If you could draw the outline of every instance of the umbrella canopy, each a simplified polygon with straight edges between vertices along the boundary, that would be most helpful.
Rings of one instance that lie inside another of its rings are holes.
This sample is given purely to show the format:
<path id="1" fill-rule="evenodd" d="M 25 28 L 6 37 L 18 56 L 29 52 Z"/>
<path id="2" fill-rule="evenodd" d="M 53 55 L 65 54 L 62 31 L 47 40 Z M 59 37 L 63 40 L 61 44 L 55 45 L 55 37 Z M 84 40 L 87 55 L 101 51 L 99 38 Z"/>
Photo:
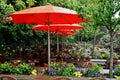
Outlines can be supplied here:
<path id="1" fill-rule="evenodd" d="M 71 31 L 67 30 L 65 31 L 60 31 L 56 33 L 59 35 L 66 35 L 66 36 L 70 35 L 74 35 L 74 31 L 72 30 L 73 31 L 69 30 Z"/>
<path id="2" fill-rule="evenodd" d="M 85 21 L 81 18 L 79 18 L 76 12 L 76 11 L 65 8 L 54 6 L 50 5 L 52 4 L 47 4 L 44 6 L 42 6 L 30 8 L 23 10 L 22 10 L 18 12 L 16 12 L 10 15 L 12 18 L 12 20 L 11 21 L 16 23 L 19 24 L 44 24 L 42 25 L 48 24 L 46 25 L 51 24 L 70 24 L 83 22 Z"/>
<path id="3" fill-rule="evenodd" d="M 66 33 L 67 29 L 69 31 L 75 29 L 73 30 L 78 29 L 82 29 L 83 27 L 77 24 L 53 24 L 55 25 L 50 25 L 50 32 L 56 32 L 65 31 Z M 36 27 L 35 25 L 32 29 L 34 30 L 39 31 L 41 30 L 42 31 L 48 31 L 48 25 L 38 25 Z"/>
<path id="4" fill-rule="evenodd" d="M 48 65 L 50 65 L 50 31 L 49 31 L 51 23 L 52 24 L 70 24 L 83 22 L 85 21 L 81 18 L 79 18 L 76 11 L 65 8 L 54 6 L 51 5 L 51 4 L 47 4 L 44 6 L 42 6 L 30 8 L 24 10 L 18 11 L 20 12 L 16 12 L 12 14 L 10 14 L 10 15 L 12 19 L 11 21 L 14 22 L 18 24 L 37 24 L 48 25 Z"/>

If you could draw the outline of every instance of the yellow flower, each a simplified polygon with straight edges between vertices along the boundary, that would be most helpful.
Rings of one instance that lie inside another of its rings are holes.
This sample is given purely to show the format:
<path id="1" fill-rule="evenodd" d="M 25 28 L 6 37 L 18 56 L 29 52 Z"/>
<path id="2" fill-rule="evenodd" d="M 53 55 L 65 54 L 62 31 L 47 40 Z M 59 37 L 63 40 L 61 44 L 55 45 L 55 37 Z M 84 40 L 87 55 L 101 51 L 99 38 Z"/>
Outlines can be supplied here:
<path id="1" fill-rule="evenodd" d="M 82 72 L 81 74 L 78 70 L 77 72 L 74 72 L 75 77 L 81 77 L 82 76 Z"/>
<path id="2" fill-rule="evenodd" d="M 17 60 L 17 62 L 21 62 L 21 60 Z"/>
<path id="3" fill-rule="evenodd" d="M 117 75 L 113 76 L 117 79 L 120 79 L 120 76 L 115 76 Z"/>
<path id="4" fill-rule="evenodd" d="M 100 73 L 103 74 L 104 74 L 103 70 L 100 70 Z"/>
<path id="5" fill-rule="evenodd" d="M 100 55 L 103 57 L 105 57 L 105 54 Z"/>
<path id="6" fill-rule="evenodd" d="M 33 69 L 31 73 L 33 74 L 31 75 L 37 75 L 37 70 L 35 69 L 34 70 Z"/>

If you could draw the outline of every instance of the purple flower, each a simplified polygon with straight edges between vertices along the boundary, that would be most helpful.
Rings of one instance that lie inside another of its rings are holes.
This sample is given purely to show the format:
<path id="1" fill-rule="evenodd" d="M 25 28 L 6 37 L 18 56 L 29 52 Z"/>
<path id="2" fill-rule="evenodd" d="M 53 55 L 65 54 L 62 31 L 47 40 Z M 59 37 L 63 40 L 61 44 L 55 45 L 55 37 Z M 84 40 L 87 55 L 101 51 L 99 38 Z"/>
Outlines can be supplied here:
<path id="1" fill-rule="evenodd" d="M 80 68 L 75 68 L 75 71 L 80 71 Z"/>
<path id="2" fill-rule="evenodd" d="M 53 68 L 49 68 L 48 71 L 51 75 L 56 75 L 56 70 Z"/>

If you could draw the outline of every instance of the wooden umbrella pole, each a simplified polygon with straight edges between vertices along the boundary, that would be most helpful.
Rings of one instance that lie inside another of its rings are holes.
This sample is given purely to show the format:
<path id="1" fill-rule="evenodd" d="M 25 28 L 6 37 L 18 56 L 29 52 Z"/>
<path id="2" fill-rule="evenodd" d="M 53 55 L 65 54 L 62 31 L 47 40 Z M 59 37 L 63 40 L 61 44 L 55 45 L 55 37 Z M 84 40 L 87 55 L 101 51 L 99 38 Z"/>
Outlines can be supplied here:
<path id="1" fill-rule="evenodd" d="M 59 38 L 57 33 L 57 54 L 59 54 Z"/>
<path id="2" fill-rule="evenodd" d="M 50 67 L 50 26 L 49 15 L 48 18 L 48 67 Z"/>

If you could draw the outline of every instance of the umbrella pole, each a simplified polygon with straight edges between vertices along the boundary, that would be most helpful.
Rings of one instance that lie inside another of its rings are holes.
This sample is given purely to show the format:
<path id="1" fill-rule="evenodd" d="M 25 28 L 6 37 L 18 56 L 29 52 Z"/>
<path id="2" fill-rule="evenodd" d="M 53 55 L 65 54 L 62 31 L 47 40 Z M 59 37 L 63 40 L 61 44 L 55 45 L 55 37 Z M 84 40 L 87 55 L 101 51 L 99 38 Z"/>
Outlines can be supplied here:
<path id="1" fill-rule="evenodd" d="M 59 44 L 58 33 L 57 36 L 57 54 L 59 54 Z"/>
<path id="2" fill-rule="evenodd" d="M 48 22 L 48 67 L 50 67 L 50 24 Z"/>
<path id="3" fill-rule="evenodd" d="M 63 51 L 63 35 L 62 37 L 62 53 Z"/>

